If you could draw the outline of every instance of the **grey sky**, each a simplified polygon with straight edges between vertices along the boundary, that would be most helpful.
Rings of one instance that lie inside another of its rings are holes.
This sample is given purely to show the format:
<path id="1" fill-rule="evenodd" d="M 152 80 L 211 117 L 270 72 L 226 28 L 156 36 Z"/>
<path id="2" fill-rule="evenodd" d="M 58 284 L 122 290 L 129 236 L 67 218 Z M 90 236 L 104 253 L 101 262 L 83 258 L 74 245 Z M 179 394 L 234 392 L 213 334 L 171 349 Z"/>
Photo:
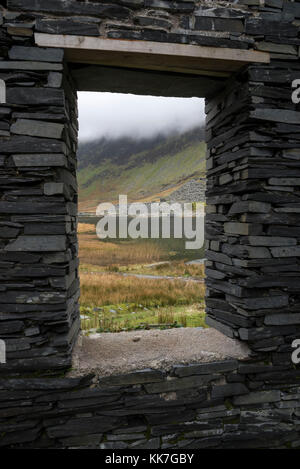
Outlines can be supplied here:
<path id="1" fill-rule="evenodd" d="M 205 118 L 204 113 L 204 100 L 197 98 L 169 98 L 123 94 L 81 92 L 78 93 L 79 105 L 79 135 L 80 141 L 94 140 L 105 136 L 112 138 L 116 138 L 122 136 L 131 136 L 136 138 L 151 137 L 159 133 L 167 134 L 173 131 L 183 132 L 202 124 Z"/>

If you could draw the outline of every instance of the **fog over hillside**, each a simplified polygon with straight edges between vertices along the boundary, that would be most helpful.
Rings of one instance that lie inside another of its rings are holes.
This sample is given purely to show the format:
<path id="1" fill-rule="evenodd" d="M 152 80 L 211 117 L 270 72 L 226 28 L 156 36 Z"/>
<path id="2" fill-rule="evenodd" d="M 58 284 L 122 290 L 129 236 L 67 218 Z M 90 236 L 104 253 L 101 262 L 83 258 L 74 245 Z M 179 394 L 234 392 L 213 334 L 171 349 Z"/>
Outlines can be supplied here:
<path id="1" fill-rule="evenodd" d="M 158 135 L 164 136 L 176 133 L 184 133 L 204 124 L 204 100 L 197 98 L 169 98 L 123 94 L 101 93 L 82 92 L 78 94 L 79 116 L 79 142 L 85 142 L 102 138 L 115 139 L 130 137 L 136 140 L 153 138 Z"/>
<path id="2" fill-rule="evenodd" d="M 114 201 L 118 198 L 118 194 L 127 194 L 132 201 L 152 197 L 165 197 L 165 192 L 183 183 L 189 179 L 203 177 L 205 173 L 205 158 L 204 127 L 194 129 L 184 133 L 165 136 L 161 135 L 146 139 L 135 140 L 127 137 L 116 139 L 110 139 L 104 138 L 80 144 L 78 151 L 78 165 L 79 199 L 81 210 L 95 208 L 102 201 Z"/>
<path id="3" fill-rule="evenodd" d="M 101 201 L 116 201 L 119 194 L 127 194 L 130 200 L 155 199 L 166 196 L 171 191 L 193 178 L 204 177 L 205 171 L 204 117 L 203 101 L 197 98 L 189 99 L 175 99 L 103 93 L 79 93 L 79 118 L 80 128 L 78 156 L 79 204 L 81 210 L 94 210 Z"/>

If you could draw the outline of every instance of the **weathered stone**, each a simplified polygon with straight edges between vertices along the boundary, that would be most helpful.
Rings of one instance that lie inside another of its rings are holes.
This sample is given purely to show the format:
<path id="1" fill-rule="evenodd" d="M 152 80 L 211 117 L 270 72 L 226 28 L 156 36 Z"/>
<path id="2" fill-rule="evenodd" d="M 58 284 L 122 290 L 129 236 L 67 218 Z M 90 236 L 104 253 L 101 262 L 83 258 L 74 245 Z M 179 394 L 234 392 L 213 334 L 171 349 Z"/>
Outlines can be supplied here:
<path id="1" fill-rule="evenodd" d="M 194 28 L 197 30 L 208 31 L 213 31 L 211 30 L 217 31 L 240 32 L 240 33 L 244 31 L 243 21 L 239 19 L 234 19 L 212 18 L 197 16 L 195 18 L 195 24 Z"/>
<path id="2" fill-rule="evenodd" d="M 120 442 L 104 442 L 100 444 L 100 449 L 105 450 L 110 450 L 114 449 L 123 450 L 128 448 L 128 444 L 124 442 L 118 441 Z"/>
<path id="3" fill-rule="evenodd" d="M 107 436 L 107 440 L 110 441 L 118 441 L 122 440 L 126 441 L 135 440 L 144 440 L 145 438 L 145 434 L 143 433 L 134 433 L 130 434 L 124 433 L 126 434 L 109 435 Z"/>
<path id="4" fill-rule="evenodd" d="M 280 314 L 266 315 L 264 322 L 267 325 L 275 325 L 277 326 L 295 324 L 300 324 L 300 314 L 295 313 L 293 314 L 284 313 Z"/>
<path id="5" fill-rule="evenodd" d="M 53 182 L 49 183 L 45 183 L 44 186 L 44 194 L 48 196 L 56 195 L 60 195 L 64 194 L 64 190 L 65 186 L 64 183 L 56 183 Z"/>
<path id="6" fill-rule="evenodd" d="M 232 383 L 230 384 L 221 385 L 217 386 L 214 386 L 211 393 L 212 399 L 222 398 L 224 397 L 240 395 L 247 394 L 249 391 L 245 385 L 241 383 Z"/>
<path id="7" fill-rule="evenodd" d="M 265 259 L 271 257 L 270 253 L 268 249 L 264 247 L 257 247 L 242 245 L 229 245 L 224 243 L 222 247 L 222 251 L 226 254 L 234 257 L 241 258 L 252 258 L 257 259 L 261 258 Z"/>
<path id="8" fill-rule="evenodd" d="M 273 327 L 264 327 L 248 329 L 242 328 L 239 329 L 239 334 L 242 340 L 252 341 L 264 339 L 274 337 L 281 335 L 287 335 L 293 333 L 293 327 L 291 326 L 283 326 L 279 332 L 279 328 Z"/>
<path id="9" fill-rule="evenodd" d="M 32 24 L 30 23 L 25 23 L 23 26 L 23 22 L 21 26 L 15 25 L 7 25 L 7 32 L 9 35 L 16 36 L 20 36 L 29 37 L 33 36 Z"/>
<path id="10" fill-rule="evenodd" d="M 66 208 L 64 204 L 57 203 L 35 202 L 34 204 L 31 202 L 6 202 L 0 201 L 0 210 L 2 213 L 13 214 L 27 214 L 27 222 L 29 214 L 34 214 L 38 212 L 42 214 L 53 214 L 54 210 L 58 214 L 66 214 Z M 40 222 L 43 223 L 43 219 L 42 221 L 40 217 Z M 22 256 L 21 252 L 19 256 Z M 15 261 L 18 262 L 17 258 Z"/>
<path id="11" fill-rule="evenodd" d="M 148 440 L 136 442 L 131 445 L 130 444 L 130 448 L 135 449 L 159 449 L 160 447 L 160 440 L 157 436 L 157 438 L 151 438 Z"/>
<path id="12" fill-rule="evenodd" d="M 134 21 L 138 24 L 142 26 L 156 26 L 168 30 L 172 27 L 172 23 L 169 21 L 165 19 L 145 16 L 136 16 Z"/>
<path id="13" fill-rule="evenodd" d="M 42 121 L 26 119 L 18 119 L 11 127 L 11 132 L 15 134 L 22 135 L 27 135 L 35 137 L 41 137 L 59 139 L 61 136 L 64 128 L 63 124 L 54 123 Z"/>
<path id="14" fill-rule="evenodd" d="M 280 308 L 288 305 L 289 301 L 289 296 L 285 294 L 280 295 L 267 296 L 261 297 L 240 299 L 239 302 L 247 309 L 251 310 L 256 310 L 274 308 Z M 237 302 L 237 298 L 233 298 L 232 297 L 232 301 Z"/>
<path id="15" fill-rule="evenodd" d="M 29 88 L 18 87 L 16 88 L 7 88 L 7 102 L 10 104 L 17 104 L 28 105 L 32 106 L 37 105 L 41 106 L 42 105 L 64 106 L 64 93 L 62 90 L 39 88 Z M 4 64 L 1 61 L 0 64 Z"/>
<path id="16" fill-rule="evenodd" d="M 27 154 L 23 154 L 13 155 L 13 160 L 15 165 L 19 167 L 30 167 L 57 166 L 62 167 L 67 165 L 67 161 L 65 155 L 59 154 L 48 154 L 35 154 L 31 155 Z"/>
<path id="17" fill-rule="evenodd" d="M 40 252 L 63 251 L 66 249 L 66 236 L 19 236 L 16 241 L 13 242 L 6 246 L 5 251 L 21 251 Z"/>
<path id="18" fill-rule="evenodd" d="M 233 182 L 233 178 L 230 174 L 226 173 L 228 174 L 222 174 L 219 178 L 219 184 L 222 185 L 230 183 L 232 180 Z"/>
<path id="19" fill-rule="evenodd" d="M 35 0 L 8 0 L 8 8 L 13 10 L 24 11 L 32 11 L 50 13 L 51 15 L 55 14 L 73 16 L 71 15 L 94 16 L 115 19 L 125 19 L 129 16 L 130 10 L 122 6 L 107 4 L 102 5 L 96 2 L 82 3 L 75 0 L 69 0 L 63 3 L 59 0 L 39 0 L 38 2 Z"/>
<path id="20" fill-rule="evenodd" d="M 300 256 L 300 246 L 293 246 L 289 247 L 278 247 L 270 248 L 271 252 L 273 257 L 289 257 Z"/>
<path id="21" fill-rule="evenodd" d="M 20 321 L 11 321 L 9 322 L 1 322 L 1 328 L 0 335 L 2 336 L 6 334 L 10 334 L 22 331 L 24 328 L 24 322 Z"/>
<path id="22" fill-rule="evenodd" d="M 299 186 L 300 184 L 300 178 L 270 178 L 269 180 L 269 184 L 271 185 L 284 186 Z"/>
<path id="23" fill-rule="evenodd" d="M 42 19 L 38 20 L 36 26 L 36 30 L 44 33 L 53 34 L 77 35 L 88 36 L 99 36 L 99 27 L 97 24 L 84 22 L 82 21 L 78 22 L 69 18 L 67 19 Z"/>
<path id="24" fill-rule="evenodd" d="M 196 365 L 192 365 L 186 366 L 182 365 L 174 367 L 174 371 L 175 375 L 181 377 L 185 376 L 198 375 L 204 375 L 212 373 L 222 373 L 235 370 L 237 369 L 238 363 L 236 360 L 228 360 L 226 361 L 215 362 Z"/>
<path id="25" fill-rule="evenodd" d="M 261 236 L 249 236 L 246 241 L 251 245 L 256 246 L 293 246 L 297 244 L 297 240 L 294 238 L 281 237 Z"/>
<path id="26" fill-rule="evenodd" d="M 94 416 L 91 418 L 74 418 L 69 420 L 65 423 L 61 425 L 54 426 L 50 426 L 47 430 L 49 437 L 54 438 L 58 438 L 75 436 L 79 436 L 89 434 L 101 433 L 109 431 L 117 427 L 119 422 L 117 418 L 109 417 L 105 416 Z"/>
<path id="27" fill-rule="evenodd" d="M 281 396 L 280 395 L 280 391 L 276 390 L 272 390 L 270 391 L 265 391 L 251 392 L 246 395 L 234 397 L 233 401 L 234 405 L 248 405 L 266 403 L 271 403 L 280 401 Z"/>
<path id="28" fill-rule="evenodd" d="M 64 446 L 69 447 L 96 447 L 98 448 L 102 439 L 103 435 L 102 433 L 98 434 L 89 434 L 82 436 L 78 436 L 62 438 L 60 440 Z"/>
<path id="29" fill-rule="evenodd" d="M 145 385 L 146 391 L 151 394 L 156 393 L 162 393 L 176 391 L 193 388 L 194 387 L 198 388 L 199 387 L 204 386 L 208 383 L 219 378 L 218 375 L 204 375 L 200 376 L 192 376 L 181 378 L 174 378 L 167 380 L 162 381 L 164 382 L 149 384 Z"/>
<path id="30" fill-rule="evenodd" d="M 63 71 L 63 65 L 59 63 L 52 63 L 36 61 L 0 61 L 0 70 L 15 70 L 38 71 Z M 6 91 L 10 92 L 10 96 L 14 89 L 9 89 Z M 6 100 L 10 104 L 14 102 L 8 99 Z"/>
<path id="31" fill-rule="evenodd" d="M 206 268 L 205 270 L 205 274 L 211 278 L 213 278 L 219 280 L 223 279 L 227 276 L 225 274 L 217 270 L 213 269 Z"/>
<path id="32" fill-rule="evenodd" d="M 225 233 L 237 235 L 237 234 L 244 235 L 257 235 L 262 234 L 262 227 L 259 225 L 235 222 L 228 222 L 224 223 L 224 231 Z"/>
<path id="33" fill-rule="evenodd" d="M 216 329 L 225 335 L 231 338 L 234 338 L 235 336 L 232 328 L 229 326 L 219 321 L 217 321 L 210 316 L 206 316 L 205 318 L 205 322 L 207 325 Z"/>
<path id="34" fill-rule="evenodd" d="M 63 49 L 53 48 L 26 47 L 22 46 L 13 46 L 9 51 L 9 58 L 12 60 L 25 60 L 43 62 L 54 62 L 58 63 L 63 61 L 64 52 Z"/>
<path id="35" fill-rule="evenodd" d="M 287 123 L 294 124 L 300 124 L 300 113 L 296 111 L 287 110 L 279 109 L 269 109 L 263 108 L 261 109 L 257 109 L 250 112 L 250 117 L 260 120 L 266 121 L 277 122 Z"/>
<path id="36" fill-rule="evenodd" d="M 232 261 L 230 257 L 225 254 L 212 251 L 206 251 L 206 255 L 208 259 L 230 265 L 232 265 Z"/>
<path id="37" fill-rule="evenodd" d="M 60 88 L 62 84 L 63 77 L 62 73 L 56 72 L 50 72 L 48 76 L 47 86 L 51 88 Z M 49 116 L 48 119 L 51 120 L 56 120 L 52 118 L 56 116 Z"/>
<path id="38" fill-rule="evenodd" d="M 13 227 L 7 226 L 3 226 L 0 222 L 0 238 L 8 239 L 13 238 L 14 238 L 19 234 L 20 230 L 20 229 Z"/>
<path id="39" fill-rule="evenodd" d="M 229 214 L 230 215 L 247 212 L 260 213 L 268 213 L 271 209 L 271 205 L 267 203 L 255 201 L 247 201 L 245 202 L 238 202 L 233 204 L 230 209 Z"/>
<path id="40" fill-rule="evenodd" d="M 290 54 L 292 55 L 297 54 L 297 50 L 295 46 L 287 44 L 276 43 L 268 42 L 262 41 L 264 42 L 259 42 L 257 45 L 257 49 L 263 51 L 275 53 Z"/>
<path id="41" fill-rule="evenodd" d="M 111 376 L 106 378 L 102 378 L 98 381 L 100 386 L 123 386 L 135 384 L 154 383 L 161 382 L 164 378 L 164 374 L 160 371 L 147 369 L 135 372 L 124 375 L 119 375 Z"/>
<path id="42" fill-rule="evenodd" d="M 126 6 L 135 7 L 139 7 L 144 5 L 144 0 L 119 0 L 119 3 Z"/>
<path id="43" fill-rule="evenodd" d="M 258 18 L 250 18 L 246 19 L 245 28 L 245 32 L 252 35 L 264 33 L 264 35 L 279 37 L 283 36 L 288 37 L 293 37 L 297 36 L 297 27 L 288 22 L 280 21 L 281 22 L 265 20 Z"/>
<path id="44" fill-rule="evenodd" d="M 191 1 L 183 0 L 179 1 L 161 0 L 145 0 L 145 7 L 148 8 L 155 8 L 164 9 L 170 11 L 191 12 L 193 11 L 195 6 L 193 2 Z"/>

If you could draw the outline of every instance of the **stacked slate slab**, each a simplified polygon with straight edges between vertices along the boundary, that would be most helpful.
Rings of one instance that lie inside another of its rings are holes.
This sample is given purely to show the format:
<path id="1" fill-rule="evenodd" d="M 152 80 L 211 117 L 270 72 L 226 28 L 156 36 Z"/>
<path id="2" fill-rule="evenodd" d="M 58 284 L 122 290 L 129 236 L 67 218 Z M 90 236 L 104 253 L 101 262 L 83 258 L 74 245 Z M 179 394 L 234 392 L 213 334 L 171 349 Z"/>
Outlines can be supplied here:
<path id="1" fill-rule="evenodd" d="M 76 148 L 77 128 L 77 110 L 76 95 L 66 66 L 63 62 L 64 54 L 62 49 L 35 48 L 32 36 L 33 22 L 17 22 L 15 13 L 5 12 L 6 19 L 1 29 L 1 53 L 0 78 L 6 82 L 6 104 L 0 105 L 0 181 L 0 338 L 6 342 L 7 363 L 2 365 L 0 373 L 15 372 L 19 373 L 53 369 L 64 369 L 70 365 L 72 348 L 80 327 L 78 306 L 79 288 L 76 232 L 77 218 Z"/>
<path id="2" fill-rule="evenodd" d="M 300 253 L 300 170 L 300 106 L 291 101 L 292 81 L 300 77 L 299 53 L 300 3 L 284 0 L 240 0 L 236 2 L 211 1 L 131 0 L 90 1 L 64 0 L 7 0 L 6 6 L 0 6 L 0 79 L 6 83 L 6 103 L 0 105 L 0 338 L 7 344 L 7 363 L 0 366 L 0 445 L 4 447 L 99 447 L 103 448 L 256 447 L 299 446 L 299 367 L 291 361 L 292 342 L 300 337 L 299 257 Z M 228 369 L 214 363 L 204 370 L 174 368 L 167 375 L 152 371 L 140 378 L 126 375 L 106 381 L 90 381 L 88 377 L 70 380 L 60 377 L 71 365 L 72 351 L 80 327 L 78 302 L 79 296 L 77 236 L 77 185 L 76 180 L 77 118 L 76 83 L 72 76 L 73 65 L 65 62 L 63 50 L 36 47 L 34 32 L 198 45 L 270 52 L 271 65 L 251 65 L 225 83 L 218 97 L 207 90 L 207 202 L 206 229 L 207 323 L 230 337 L 246 342 L 251 350 L 250 363 L 236 363 Z"/>
<path id="3" fill-rule="evenodd" d="M 211 448 L 298 448 L 300 444 L 300 394 L 299 386 L 292 384 L 296 375 L 281 368 L 275 373 L 272 366 L 264 363 L 243 362 L 231 359 L 218 362 L 173 366 L 169 372 L 149 369 L 101 378 L 92 375 L 76 378 L 54 378 L 0 379 L 0 448 L 44 448 L 143 449 L 177 450 Z M 9 405 L 4 400 L 9 393 Z"/>
<path id="4" fill-rule="evenodd" d="M 253 65 L 238 76 L 235 83 L 231 83 L 221 95 L 207 101 L 207 176 L 208 180 L 206 226 L 207 252 L 207 323 L 230 337 L 246 341 L 254 352 L 271 352 L 273 363 L 288 363 L 292 352 L 291 342 L 300 337 L 300 267 L 299 261 L 300 249 L 300 139 L 300 106 L 292 102 L 292 82 L 300 74 L 300 65 L 296 55 L 276 54 L 270 66 Z M 265 37 L 264 49 L 268 41 L 279 42 L 283 47 L 285 40 L 288 46 L 299 41 L 296 37 L 275 37 L 273 32 L 271 38 Z"/>

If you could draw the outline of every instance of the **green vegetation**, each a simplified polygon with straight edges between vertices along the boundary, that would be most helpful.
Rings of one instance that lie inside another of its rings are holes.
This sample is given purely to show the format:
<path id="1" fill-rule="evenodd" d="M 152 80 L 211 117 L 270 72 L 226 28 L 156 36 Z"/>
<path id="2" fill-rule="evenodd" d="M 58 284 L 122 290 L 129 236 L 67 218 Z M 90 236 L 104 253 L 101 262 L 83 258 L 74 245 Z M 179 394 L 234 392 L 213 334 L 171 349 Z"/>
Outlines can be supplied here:
<path id="1" fill-rule="evenodd" d="M 82 329 L 87 331 L 92 330 L 99 332 L 115 332 L 135 330 L 151 329 L 155 328 L 162 329 L 180 327 L 206 327 L 205 320 L 204 305 L 202 301 L 200 304 L 186 305 L 179 305 L 163 307 L 154 305 L 146 307 L 141 304 L 126 304 L 109 305 L 95 308 L 87 306 L 80 306 L 81 317 Z"/>
<path id="2" fill-rule="evenodd" d="M 205 145 L 202 140 L 204 134 L 198 129 L 179 136 L 173 136 L 166 138 L 156 138 L 151 141 L 147 140 L 138 144 L 125 139 L 119 140 L 119 148 L 116 142 L 109 143 L 104 140 L 81 145 L 79 149 L 79 169 L 78 173 L 79 189 L 79 203 L 80 211 L 93 211 L 100 202 L 107 201 L 117 201 L 119 194 L 127 194 L 130 200 L 153 200 L 167 195 L 189 179 L 197 177 L 203 177 L 205 173 Z"/>
<path id="3" fill-rule="evenodd" d="M 101 332 L 113 332 L 154 328 L 187 327 L 205 327 L 204 316 L 204 270 L 202 265 L 186 265 L 186 261 L 204 257 L 204 250 L 185 250 L 185 239 L 175 239 L 172 234 L 169 239 L 113 239 L 99 240 L 94 231 L 99 218 L 81 215 L 79 227 L 79 247 L 81 290 L 80 306 L 82 327 L 87 333 L 92 329 Z M 79 210 L 94 213 L 98 204 L 105 201 L 116 202 L 120 193 L 128 195 L 129 201 L 152 201 L 164 198 L 188 180 L 205 176 L 205 149 L 203 129 L 195 129 L 185 134 L 166 137 L 161 136 L 142 141 L 136 141 L 125 138 L 111 141 L 105 139 L 81 145 L 79 149 Z M 149 278 L 123 275 L 127 273 L 144 275 L 198 278 L 199 282 L 191 281 Z M 169 262 L 149 267 L 149 264 L 163 261 Z M 192 209 L 196 209 L 195 202 Z"/>
<path id="4" fill-rule="evenodd" d="M 157 265 L 150 268 L 146 265 L 154 262 L 159 259 L 161 252 L 145 242 L 139 244 L 133 239 L 129 245 L 100 241 L 94 233 L 94 225 L 79 224 L 79 243 L 81 291 L 81 311 L 82 329 L 87 331 L 91 329 L 102 331 L 116 332 L 122 330 L 130 330 L 148 328 L 155 325 L 160 328 L 171 327 L 204 327 L 204 285 L 202 281 L 204 274 L 203 265 L 187 265 L 182 261 L 172 261 L 166 264 Z M 148 278 L 129 276 L 124 276 L 123 273 L 130 273 L 199 278 L 199 282 L 189 281 Z"/>

